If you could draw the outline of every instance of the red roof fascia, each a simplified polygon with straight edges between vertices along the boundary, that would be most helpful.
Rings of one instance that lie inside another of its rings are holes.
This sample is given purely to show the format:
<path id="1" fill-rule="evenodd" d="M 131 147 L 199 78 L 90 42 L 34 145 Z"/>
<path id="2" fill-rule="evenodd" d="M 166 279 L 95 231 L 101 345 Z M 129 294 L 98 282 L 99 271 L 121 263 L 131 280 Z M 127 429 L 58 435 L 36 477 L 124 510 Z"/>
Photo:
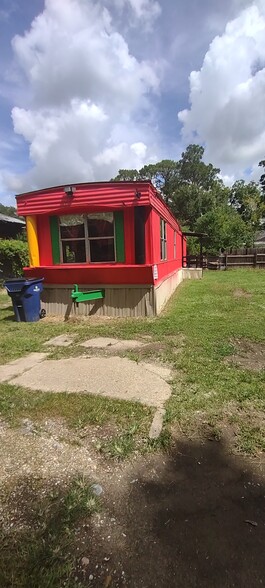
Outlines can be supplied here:
<path id="1" fill-rule="evenodd" d="M 116 208 L 122 208 L 127 206 L 150 205 L 150 182 L 99 182 L 101 183 L 72 184 L 75 188 L 74 196 L 70 197 L 64 191 L 65 186 L 54 187 L 23 194 L 17 195 L 17 208 L 19 215 L 24 216 L 30 215 L 47 214 L 83 212 L 87 210 L 112 210 Z M 136 195 L 140 193 L 140 198 Z"/>
<path id="2" fill-rule="evenodd" d="M 158 213 L 162 217 L 171 225 L 173 229 L 181 233 L 180 226 L 172 213 L 159 193 L 150 181 L 139 181 L 125 182 L 104 182 L 92 183 L 72 184 L 75 188 L 75 192 L 71 198 L 64 191 L 65 185 L 43 189 L 32 192 L 24 193 L 16 196 L 18 214 L 21 216 L 45 214 L 71 214 L 89 211 L 112 210 L 126 207 L 151 205 Z"/>

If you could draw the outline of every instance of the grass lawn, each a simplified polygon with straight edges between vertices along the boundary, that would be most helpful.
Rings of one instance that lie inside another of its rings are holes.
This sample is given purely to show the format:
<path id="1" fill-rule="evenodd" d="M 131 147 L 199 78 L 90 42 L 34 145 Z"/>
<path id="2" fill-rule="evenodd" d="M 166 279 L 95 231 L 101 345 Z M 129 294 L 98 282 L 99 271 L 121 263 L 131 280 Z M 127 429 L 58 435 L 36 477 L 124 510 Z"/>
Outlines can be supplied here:
<path id="1" fill-rule="evenodd" d="M 172 395 L 167 404 L 164 428 L 159 440 L 155 442 L 148 441 L 148 432 L 154 410 L 139 404 L 85 395 L 34 392 L 5 383 L 0 384 L 0 419 L 12 425 L 9 431 L 17 437 L 20 427 L 20 443 L 26 445 L 32 443 L 30 451 L 34 451 L 34 436 L 23 438 L 21 431 L 21 419 L 31 419 L 39 439 L 43 444 L 42 427 L 46 419 L 56 422 L 63 419 L 70 436 L 58 440 L 82 448 L 89 431 L 93 431 L 93 448 L 85 445 L 86 456 L 98 456 L 102 476 L 106 463 L 99 455 L 98 450 L 109 458 L 123 458 L 137 451 L 143 453 L 156 449 L 170 449 L 179 438 L 197 439 L 203 443 L 205 438 L 214 440 L 225 439 L 229 450 L 255 455 L 265 450 L 265 369 L 256 370 L 257 364 L 261 367 L 265 353 L 265 270 L 237 270 L 225 272 L 206 272 L 202 281 L 187 281 L 180 286 L 162 315 L 155 319 L 116 319 L 105 321 L 87 320 L 63 322 L 45 319 L 37 323 L 16 323 L 12 318 L 12 308 L 8 307 L 9 299 L 3 291 L 0 295 L 0 312 L 1 364 L 6 363 L 33 351 L 48 351 L 50 358 L 76 356 L 85 352 L 79 343 L 94 335 L 130 338 L 149 336 L 147 350 L 142 349 L 126 354 L 134 360 L 149 359 L 170 363 L 173 370 Z M 91 481 L 84 478 L 74 478 L 57 481 L 19 473 L 15 483 L 16 472 L 12 472 L 11 477 L 0 490 L 0 539 L 2 547 L 0 558 L 0 585 L 6 588 L 46 588 L 94 586 L 93 578 L 90 574 L 83 540 L 93 542 L 93 521 L 102 505 L 91 490 Z M 75 334 L 75 342 L 71 347 L 52 350 L 42 346 L 47 339 L 62 333 Z M 108 478 L 115 465 L 108 461 L 106 469 Z M 103 585 L 107 587 L 113 585 L 108 572 Z M 237 354 L 242 361 L 243 367 L 231 361 Z M 122 478 L 118 478 L 118 485 L 123 485 Z"/>
<path id="2" fill-rule="evenodd" d="M 264 422 L 263 418 L 265 398 L 265 370 L 243 369 L 226 361 L 236 350 L 239 342 L 252 343 L 257 349 L 265 343 L 265 306 L 264 302 L 265 274 L 262 270 L 232 270 L 225 272 L 206 272 L 202 281 L 187 281 L 180 286 L 162 315 L 155 319 L 113 319 L 104 323 L 95 321 L 66 322 L 43 320 L 35 324 L 13 322 L 11 309 L 5 306 L 9 299 L 5 294 L 1 294 L 0 327 L 2 355 L 0 362 L 4 363 L 33 351 L 43 351 L 43 342 L 58 334 L 71 333 L 76 336 L 75 345 L 51 352 L 51 358 L 81 354 L 84 350 L 78 346 L 79 342 L 96 335 L 104 335 L 128 338 L 150 335 L 154 345 L 150 350 L 151 357 L 170 362 L 174 369 L 173 394 L 167 405 L 165 430 L 160 442 L 167 445 L 170 433 L 179 431 L 187 436 L 206 435 L 217 438 L 225 432 L 235 435 L 237 448 L 248 453 L 254 453 L 265 448 Z M 118 426 L 118 438 L 111 441 L 110 454 L 128 453 L 134 449 L 133 437 L 146 437 L 153 411 L 136 404 L 108 400 L 86 396 L 33 393 L 2 384 L 0 406 L 2 416 L 15 424 L 20 417 L 40 418 L 61 416 L 65 418 L 70 426 L 82 427 L 91 424 L 103 424 L 110 419 Z M 128 354 L 137 361 L 141 358 L 141 351 Z M 122 447 L 115 451 L 118 439 Z M 255 363 L 255 355 L 253 351 L 253 368 Z"/>

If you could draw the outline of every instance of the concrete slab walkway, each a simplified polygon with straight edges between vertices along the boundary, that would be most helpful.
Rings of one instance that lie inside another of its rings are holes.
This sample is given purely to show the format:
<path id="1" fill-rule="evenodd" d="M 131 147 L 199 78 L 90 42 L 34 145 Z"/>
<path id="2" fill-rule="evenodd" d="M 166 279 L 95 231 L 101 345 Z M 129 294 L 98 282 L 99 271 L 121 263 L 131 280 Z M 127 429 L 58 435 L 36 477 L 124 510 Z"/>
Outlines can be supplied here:
<path id="1" fill-rule="evenodd" d="M 86 393 L 118 399 L 137 401 L 150 406 L 162 407 L 171 394 L 171 389 L 169 384 L 166 380 L 170 378 L 170 369 L 163 367 L 160 373 L 150 371 L 150 364 L 137 363 L 126 358 L 114 356 L 108 357 L 75 358 L 56 360 L 45 360 L 9 382 L 14 385 L 19 385 L 34 390 L 40 390 L 50 392 L 69 392 Z"/>
<path id="2" fill-rule="evenodd" d="M 112 338 L 102 337 L 98 337 L 96 338 L 92 338 L 87 340 L 80 345 L 86 348 L 105 349 L 115 351 L 123 351 L 137 348 L 141 347 L 147 343 L 136 340 L 125 340 Z"/>
<path id="3" fill-rule="evenodd" d="M 13 361 L 7 364 L 0 366 L 0 382 L 7 381 L 16 376 L 24 372 L 29 370 L 41 362 L 47 357 L 47 353 L 40 353 L 34 352 L 26 356 Z"/>

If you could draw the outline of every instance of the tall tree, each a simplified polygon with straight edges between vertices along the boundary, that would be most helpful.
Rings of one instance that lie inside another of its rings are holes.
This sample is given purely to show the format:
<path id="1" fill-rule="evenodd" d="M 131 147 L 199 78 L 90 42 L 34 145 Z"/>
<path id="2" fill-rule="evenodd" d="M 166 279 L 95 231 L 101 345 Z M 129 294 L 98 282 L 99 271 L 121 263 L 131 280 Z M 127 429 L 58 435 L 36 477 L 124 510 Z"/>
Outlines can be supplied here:
<path id="1" fill-rule="evenodd" d="M 116 177 L 111 179 L 111 181 L 136 181 L 140 179 L 139 172 L 138 170 L 134 169 L 130 170 L 126 169 L 120 169 Z"/>
<path id="2" fill-rule="evenodd" d="M 193 229 L 198 218 L 212 208 L 227 201 L 227 192 L 219 176 L 220 170 L 211 164 L 205 164 L 202 159 L 204 154 L 204 148 L 198 145 L 189 145 L 186 150 L 182 155 L 178 163 L 178 173 L 174 187 L 172 208 L 177 217 L 186 225 Z"/>
<path id="3" fill-rule="evenodd" d="M 265 214 L 265 192 L 264 197 L 256 182 L 251 182 L 247 184 L 244 180 L 237 180 L 230 189 L 229 202 L 240 215 L 244 221 L 254 233 L 260 228 L 261 220 Z"/>
<path id="4" fill-rule="evenodd" d="M 155 164 L 146 165 L 138 171 L 136 170 L 131 170 L 121 169 L 116 177 L 111 181 L 120 181 L 129 180 L 133 181 L 146 180 L 150 180 L 153 184 L 161 193 L 167 203 L 170 201 L 170 196 L 171 196 L 177 174 L 178 166 L 178 162 L 170 160 L 163 160 Z"/>
<path id="5" fill-rule="evenodd" d="M 151 180 L 180 221 L 192 229 L 198 217 L 203 214 L 211 207 L 227 201 L 228 195 L 221 180 L 218 176 L 220 170 L 211 164 L 206 164 L 203 162 L 204 148 L 198 145 L 189 145 L 183 153 L 179 161 L 169 160 L 163 160 L 155 164 L 146 165 L 137 172 L 137 170 L 120 170 L 118 174 L 114 180 L 118 181 L 127 179 L 134 180 Z"/>
<path id="6" fill-rule="evenodd" d="M 265 197 L 265 160 L 263 160 L 259 162 L 259 166 L 264 168 L 264 170 L 260 178 L 260 183 L 261 189 Z"/>
<path id="7" fill-rule="evenodd" d="M 151 180 L 155 187 L 160 191 L 166 202 L 168 205 L 171 202 L 175 184 L 178 176 L 179 168 L 179 163 L 175 161 L 171 160 L 163 160 L 155 164 L 145 165 L 139 172 L 141 179 L 145 180 L 147 179 Z"/>

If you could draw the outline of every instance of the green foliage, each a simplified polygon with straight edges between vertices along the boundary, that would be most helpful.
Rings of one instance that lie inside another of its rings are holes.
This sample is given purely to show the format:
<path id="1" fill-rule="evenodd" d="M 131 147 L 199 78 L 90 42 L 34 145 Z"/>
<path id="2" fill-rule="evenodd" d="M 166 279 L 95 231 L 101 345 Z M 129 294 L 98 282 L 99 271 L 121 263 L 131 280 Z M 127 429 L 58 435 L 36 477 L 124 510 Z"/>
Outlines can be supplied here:
<path id="1" fill-rule="evenodd" d="M 0 213 L 12 217 L 18 218 L 17 211 L 16 213 L 16 208 L 12 206 L 6 206 L 0 203 Z"/>
<path id="2" fill-rule="evenodd" d="M 204 239 L 204 246 L 209 253 L 218 254 L 221 248 L 226 249 L 230 247 L 241 247 L 242 245 L 251 246 L 253 243 L 253 235 L 251 229 L 244 221 L 240 215 L 232 208 L 228 206 L 221 206 L 211 210 L 199 218 L 196 223 L 196 231 L 205 233 L 209 236 Z"/>
<path id="3" fill-rule="evenodd" d="M 28 250 L 27 243 L 20 240 L 0 240 L 0 270 L 3 277 L 15 277 L 23 275 L 23 267 L 28 266 Z"/>
<path id="4" fill-rule="evenodd" d="M 261 190 L 262 190 L 264 197 L 265 195 L 265 160 L 263 160 L 259 162 L 259 166 L 264 168 L 264 170 L 261 176 L 260 181 Z"/>
<path id="5" fill-rule="evenodd" d="M 219 176 L 220 170 L 214 167 L 211 163 L 207 164 L 203 161 L 204 149 L 201 145 L 190 144 L 183 153 L 179 161 L 165 160 L 146 166 L 139 170 L 120 170 L 115 180 L 151 180 L 162 195 L 176 217 L 187 230 L 202 230 L 212 237 L 205 242 L 208 252 L 215 252 L 224 247 L 236 247 L 253 244 L 255 232 L 260 228 L 262 219 L 265 215 L 265 173 L 260 177 L 261 191 L 255 182 L 246 183 L 242 180 L 236 181 L 231 189 L 225 186 Z M 191 255 L 199 252 L 199 246 L 196 240 L 189 239 L 188 250 Z M 265 168 L 265 160 L 258 164 Z M 224 226 L 220 226 L 223 221 Z"/>
<path id="6" fill-rule="evenodd" d="M 110 181 L 136 181 L 141 179 L 139 173 L 140 175 L 140 172 L 134 169 L 130 170 L 124 169 L 120 169 L 117 176 Z"/>
<path id="7" fill-rule="evenodd" d="M 237 180 L 230 189 L 229 201 L 230 203 L 240 215 L 245 222 L 253 229 L 253 232 L 259 229 L 261 220 L 265 214 L 265 206 L 264 197 L 262 197 L 261 192 L 258 186 L 254 181 L 247 184 L 242 180 Z"/>

